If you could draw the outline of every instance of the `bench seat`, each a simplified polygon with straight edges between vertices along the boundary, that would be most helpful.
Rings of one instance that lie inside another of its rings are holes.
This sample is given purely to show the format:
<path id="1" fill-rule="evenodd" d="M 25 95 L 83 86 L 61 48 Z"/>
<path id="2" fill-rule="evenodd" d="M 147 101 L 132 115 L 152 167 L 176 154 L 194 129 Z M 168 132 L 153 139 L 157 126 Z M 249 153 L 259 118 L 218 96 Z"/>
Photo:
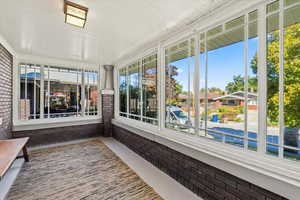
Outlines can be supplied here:
<path id="1" fill-rule="evenodd" d="M 20 152 L 21 151 L 23 151 L 23 156 L 26 162 L 30 161 L 29 160 L 26 145 L 29 139 L 27 136 L 26 138 L 22 138 L 5 140 L 0 140 L 0 180 L 3 179 L 3 178 L 5 174 L 11 166 L 16 159 L 17 159 Z"/>

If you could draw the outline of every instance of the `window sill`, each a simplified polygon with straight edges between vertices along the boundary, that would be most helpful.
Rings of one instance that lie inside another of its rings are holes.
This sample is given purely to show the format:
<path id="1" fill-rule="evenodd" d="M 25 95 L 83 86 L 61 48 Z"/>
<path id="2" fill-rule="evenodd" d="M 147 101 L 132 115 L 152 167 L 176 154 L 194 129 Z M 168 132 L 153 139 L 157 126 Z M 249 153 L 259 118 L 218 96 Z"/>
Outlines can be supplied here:
<path id="1" fill-rule="evenodd" d="M 97 123 L 101 123 L 102 121 L 101 117 L 97 116 L 90 116 L 88 117 L 72 117 L 60 118 L 46 119 L 26 120 L 19 120 L 15 121 L 13 127 L 13 131 L 17 131 L 32 130 L 42 129 L 58 127 L 72 126 L 79 125 L 93 124 Z"/>
<path id="2" fill-rule="evenodd" d="M 298 199 L 300 195 L 300 163 L 284 159 L 284 160 L 267 155 L 242 149 L 234 146 L 225 144 L 201 137 L 189 135 L 166 129 L 158 130 L 158 127 L 150 129 L 145 127 L 144 123 L 138 122 L 131 124 L 128 120 L 121 118 L 113 120 L 113 124 L 122 128 L 124 128 L 136 134 L 169 147 L 186 155 L 220 169 L 240 178 L 292 200 L 294 199 Z"/>

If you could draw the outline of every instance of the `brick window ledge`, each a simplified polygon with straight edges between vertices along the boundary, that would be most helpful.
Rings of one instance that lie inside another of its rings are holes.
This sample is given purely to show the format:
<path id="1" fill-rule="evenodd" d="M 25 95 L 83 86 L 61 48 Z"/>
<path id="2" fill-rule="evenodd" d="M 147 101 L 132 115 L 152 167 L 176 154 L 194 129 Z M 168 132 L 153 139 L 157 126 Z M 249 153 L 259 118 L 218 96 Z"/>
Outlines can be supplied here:
<path id="1" fill-rule="evenodd" d="M 102 118 L 98 116 L 87 116 L 85 117 L 72 117 L 60 118 L 46 119 L 26 120 L 27 121 L 18 120 L 13 123 L 13 131 L 36 130 L 41 129 L 60 127 L 71 126 L 80 125 L 93 124 L 98 123 L 102 123 Z"/>
<path id="2" fill-rule="evenodd" d="M 158 128 L 149 127 L 145 126 L 145 123 L 139 122 L 125 118 L 120 117 L 112 121 L 113 124 L 155 142 L 159 143 L 186 155 L 215 167 L 242 179 L 292 200 L 298 200 L 300 195 L 300 165 L 296 162 L 284 159 L 284 160 L 257 152 L 248 151 L 231 145 L 222 143 L 201 137 L 181 133 L 167 129 L 158 130 Z"/>

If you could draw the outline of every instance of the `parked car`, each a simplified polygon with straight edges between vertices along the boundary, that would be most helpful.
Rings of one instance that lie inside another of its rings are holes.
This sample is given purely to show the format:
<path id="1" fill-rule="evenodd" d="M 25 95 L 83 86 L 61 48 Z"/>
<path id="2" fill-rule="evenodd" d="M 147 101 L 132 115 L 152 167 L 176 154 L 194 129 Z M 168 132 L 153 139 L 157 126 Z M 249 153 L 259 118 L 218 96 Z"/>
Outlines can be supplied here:
<path id="1" fill-rule="evenodd" d="M 188 117 L 186 113 L 182 111 L 179 107 L 175 106 L 167 106 L 166 109 L 167 122 L 168 122 L 179 128 L 183 129 L 187 129 L 192 127 L 192 123 L 190 119 L 188 119 Z"/>

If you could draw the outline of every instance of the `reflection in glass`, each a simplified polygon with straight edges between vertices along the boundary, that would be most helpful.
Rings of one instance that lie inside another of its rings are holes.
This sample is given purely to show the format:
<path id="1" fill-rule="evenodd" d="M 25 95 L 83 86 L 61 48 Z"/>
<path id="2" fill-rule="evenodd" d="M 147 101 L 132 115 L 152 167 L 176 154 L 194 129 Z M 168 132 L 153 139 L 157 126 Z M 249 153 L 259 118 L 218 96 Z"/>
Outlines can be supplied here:
<path id="1" fill-rule="evenodd" d="M 89 71 L 90 72 L 85 72 L 85 94 L 86 104 L 85 109 L 86 115 L 97 115 L 98 105 L 98 92 L 97 88 L 98 80 L 98 74 L 97 72 Z"/>
<path id="2" fill-rule="evenodd" d="M 119 70 L 119 102 L 120 116 L 122 116 L 126 117 L 128 115 L 124 114 L 127 113 L 127 69 L 125 68 L 123 68 Z"/>
<path id="3" fill-rule="evenodd" d="M 77 78 L 78 70 L 67 69 L 55 67 L 48 67 L 47 77 L 48 81 L 44 86 L 48 88 L 45 97 L 45 109 L 44 113 L 48 113 L 48 117 L 52 118 L 63 117 L 76 116 L 80 110 L 77 103 L 79 94 L 77 87 L 78 86 L 77 82 L 78 76 Z"/>
<path id="4" fill-rule="evenodd" d="M 40 72 L 40 67 L 39 65 L 35 65 L 21 64 L 20 66 L 21 70 L 20 77 L 20 120 L 39 119 L 40 117 L 40 77 L 41 79 Z"/>
<path id="5" fill-rule="evenodd" d="M 146 122 L 153 124 L 158 124 L 157 117 L 157 54 L 147 57 L 142 60 L 142 87 L 143 95 L 142 93 L 143 99 L 143 121 Z"/>
<path id="6" fill-rule="evenodd" d="M 129 91 L 129 116 L 130 118 L 140 120 L 141 108 L 141 103 L 140 105 L 141 99 L 140 79 L 141 72 L 140 71 L 139 62 L 136 62 L 128 67 L 128 71 Z"/>

